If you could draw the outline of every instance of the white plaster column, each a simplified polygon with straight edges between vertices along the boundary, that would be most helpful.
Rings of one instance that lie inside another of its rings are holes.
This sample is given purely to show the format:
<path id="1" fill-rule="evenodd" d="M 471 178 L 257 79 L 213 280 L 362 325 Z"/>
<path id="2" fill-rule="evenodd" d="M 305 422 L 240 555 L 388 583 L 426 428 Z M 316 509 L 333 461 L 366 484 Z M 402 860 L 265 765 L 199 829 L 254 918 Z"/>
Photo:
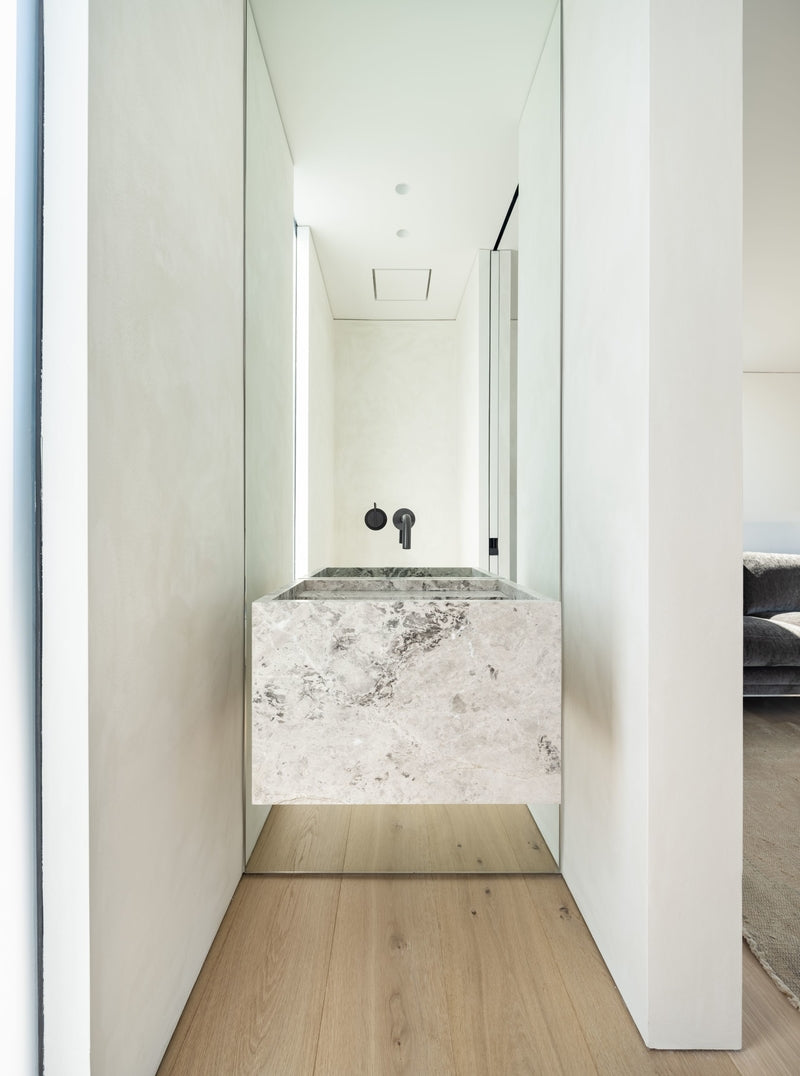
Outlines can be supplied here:
<path id="1" fill-rule="evenodd" d="M 737 1048 L 741 1030 L 741 208 L 742 14 L 740 2 L 678 0 L 564 0 L 564 311 L 563 609 L 564 631 L 564 874 L 647 1045 L 665 1048 Z"/>

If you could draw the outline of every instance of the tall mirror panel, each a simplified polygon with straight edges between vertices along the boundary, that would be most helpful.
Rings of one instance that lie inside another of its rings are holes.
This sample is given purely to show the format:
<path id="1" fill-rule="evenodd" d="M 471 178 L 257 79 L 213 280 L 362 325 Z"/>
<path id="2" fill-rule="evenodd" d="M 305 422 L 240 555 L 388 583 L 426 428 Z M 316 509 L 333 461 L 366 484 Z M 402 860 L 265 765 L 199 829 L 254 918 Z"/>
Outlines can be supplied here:
<path id="1" fill-rule="evenodd" d="M 307 0 L 249 0 L 247 12 L 246 177 L 246 592 L 248 700 L 245 716 L 245 856 L 249 872 L 532 872 L 557 870 L 561 764 L 560 641 L 561 10 L 552 0 L 504 0 L 483 10 L 452 3 L 406 8 L 357 0 L 323 9 Z"/>

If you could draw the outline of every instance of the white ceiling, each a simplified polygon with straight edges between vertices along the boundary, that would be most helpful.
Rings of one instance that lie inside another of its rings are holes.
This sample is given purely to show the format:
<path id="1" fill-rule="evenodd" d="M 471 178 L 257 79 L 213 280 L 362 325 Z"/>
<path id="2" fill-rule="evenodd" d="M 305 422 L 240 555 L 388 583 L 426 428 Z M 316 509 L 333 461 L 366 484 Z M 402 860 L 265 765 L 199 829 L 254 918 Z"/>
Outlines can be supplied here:
<path id="1" fill-rule="evenodd" d="M 517 128 L 557 0 L 250 0 L 295 166 L 295 213 L 298 224 L 310 226 L 336 319 L 454 319 L 477 249 L 493 246 L 517 183 Z M 428 300 L 375 303 L 372 269 L 432 269 Z M 395 185 L 409 184 L 409 194 L 397 195 Z M 398 229 L 408 230 L 407 238 L 396 237 Z"/>

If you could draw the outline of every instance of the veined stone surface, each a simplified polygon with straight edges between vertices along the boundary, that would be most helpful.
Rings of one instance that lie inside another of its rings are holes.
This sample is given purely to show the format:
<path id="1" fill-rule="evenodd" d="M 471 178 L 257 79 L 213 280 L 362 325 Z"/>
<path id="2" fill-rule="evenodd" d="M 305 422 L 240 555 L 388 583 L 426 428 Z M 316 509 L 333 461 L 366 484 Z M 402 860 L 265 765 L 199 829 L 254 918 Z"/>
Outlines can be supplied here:
<path id="1" fill-rule="evenodd" d="M 449 596 L 460 597 L 508 599 L 523 593 L 513 585 L 493 576 L 465 577 L 449 577 L 409 576 L 377 577 L 367 576 L 343 577 L 338 576 L 312 577 L 304 579 L 276 595 L 277 601 L 357 595 L 367 597 L 379 595 L 383 597 L 419 597 L 419 592 L 426 592 L 429 598 L 436 599 Z"/>
<path id="2" fill-rule="evenodd" d="M 394 597 L 391 591 L 355 600 L 316 597 L 310 601 L 278 595 L 253 604 L 253 800 L 257 803 L 560 803 L 561 686 L 561 631 L 559 602 L 531 597 L 506 583 L 513 596 L 495 600 L 462 598 Z M 303 592 L 297 585 L 283 594 Z"/>
<path id="3" fill-rule="evenodd" d="M 341 576 L 353 578 L 362 577 L 368 578 L 443 577 L 496 578 L 479 569 L 460 567 L 417 567 L 387 566 L 383 567 L 328 567 L 317 572 L 313 577 L 320 578 L 337 577 Z"/>

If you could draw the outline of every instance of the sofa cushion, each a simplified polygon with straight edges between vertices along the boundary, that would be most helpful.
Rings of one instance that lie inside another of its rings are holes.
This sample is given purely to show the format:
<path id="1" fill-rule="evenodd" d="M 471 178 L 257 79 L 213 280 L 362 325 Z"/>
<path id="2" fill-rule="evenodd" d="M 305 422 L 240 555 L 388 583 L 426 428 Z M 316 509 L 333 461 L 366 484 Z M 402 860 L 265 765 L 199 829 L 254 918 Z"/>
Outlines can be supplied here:
<path id="1" fill-rule="evenodd" d="M 781 619 L 744 616 L 744 666 L 791 666 L 800 667 L 800 614 L 779 614 Z"/>
<path id="2" fill-rule="evenodd" d="M 746 695 L 800 695 L 800 668 L 790 668 L 779 665 L 764 665 L 763 668 L 745 668 L 742 684 L 743 692 Z"/>
<path id="3" fill-rule="evenodd" d="M 745 552 L 743 558 L 743 581 L 744 615 L 770 614 L 800 610 L 800 554 L 780 554 Z"/>
<path id="4" fill-rule="evenodd" d="M 773 693 L 770 688 L 780 688 L 779 693 L 783 694 L 800 692 L 800 668 L 776 666 L 766 667 L 745 667 L 743 674 L 743 683 L 745 688 L 752 688 L 765 689 L 763 693 Z"/>

